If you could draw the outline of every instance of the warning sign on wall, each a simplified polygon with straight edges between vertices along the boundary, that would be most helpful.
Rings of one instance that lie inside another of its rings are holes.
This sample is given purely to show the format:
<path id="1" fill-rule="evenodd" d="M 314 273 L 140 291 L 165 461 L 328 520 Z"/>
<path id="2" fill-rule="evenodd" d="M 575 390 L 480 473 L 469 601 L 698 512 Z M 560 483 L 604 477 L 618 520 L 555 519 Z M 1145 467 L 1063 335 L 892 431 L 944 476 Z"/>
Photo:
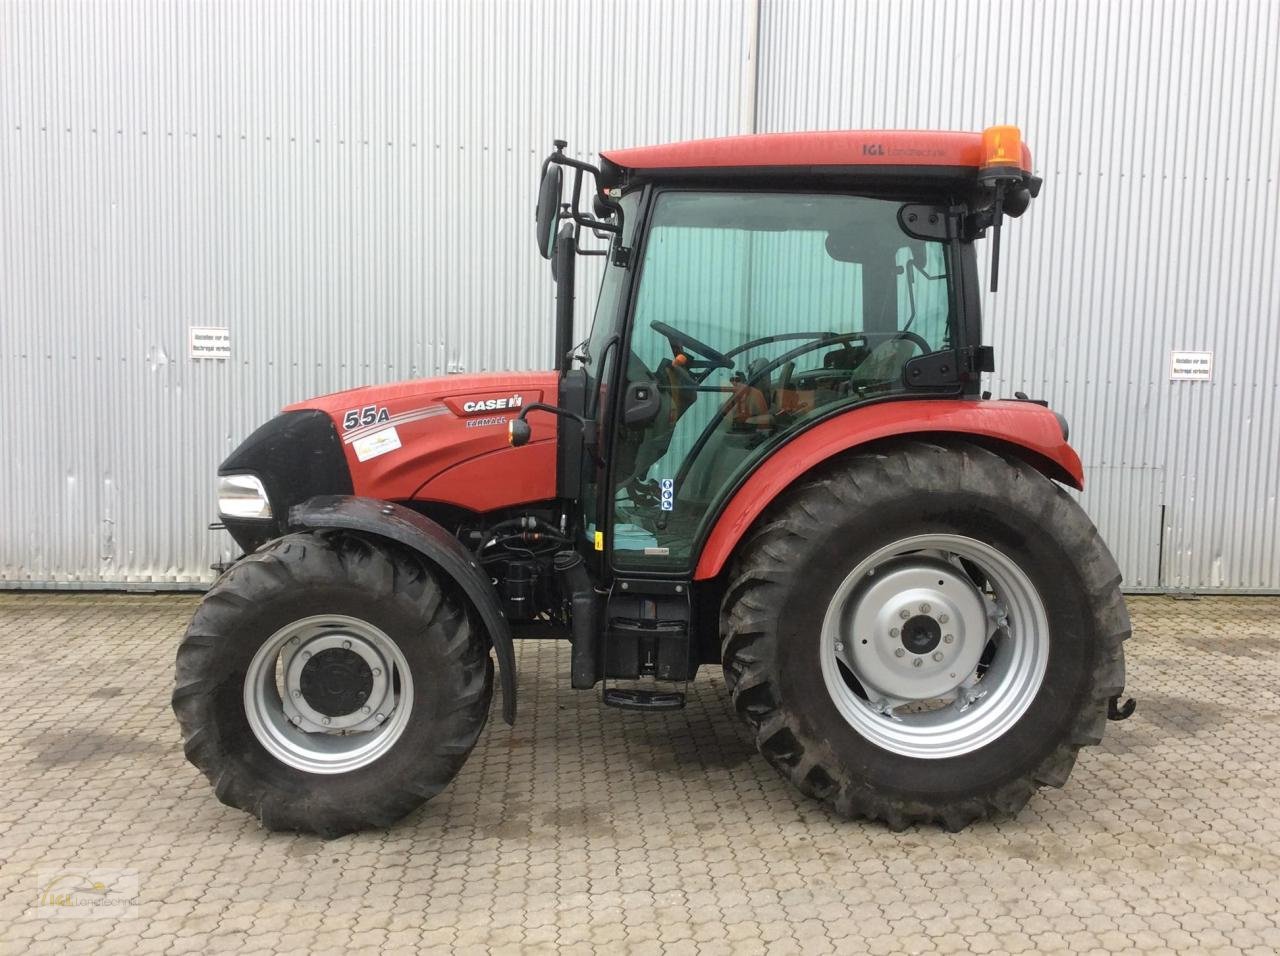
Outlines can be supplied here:
<path id="1" fill-rule="evenodd" d="M 189 354 L 191 359 L 229 359 L 231 354 L 229 329 L 209 327 L 189 327 Z"/>
<path id="2" fill-rule="evenodd" d="M 1212 377 L 1213 351 L 1172 351 L 1170 361 L 1170 381 L 1210 381 Z"/>

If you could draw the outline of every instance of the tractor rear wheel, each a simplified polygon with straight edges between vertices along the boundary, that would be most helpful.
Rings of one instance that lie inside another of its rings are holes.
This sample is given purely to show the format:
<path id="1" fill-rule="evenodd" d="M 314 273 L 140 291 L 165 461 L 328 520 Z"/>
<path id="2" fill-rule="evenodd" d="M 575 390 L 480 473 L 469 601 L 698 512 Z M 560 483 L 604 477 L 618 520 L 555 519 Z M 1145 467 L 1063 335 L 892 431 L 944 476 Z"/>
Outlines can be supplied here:
<path id="1" fill-rule="evenodd" d="M 1123 641 L 1130 633 L 1117 567 L 1088 517 L 1064 491 L 1025 462 L 967 443 L 900 442 L 845 458 L 788 492 L 759 520 L 737 555 L 722 611 L 723 660 L 735 707 L 754 729 L 759 750 L 786 778 L 842 815 L 882 820 L 895 829 L 930 821 L 954 830 L 993 814 L 1018 812 L 1040 785 L 1063 786 L 1081 747 L 1100 742 L 1110 699 L 1124 688 Z"/>
<path id="2" fill-rule="evenodd" d="M 364 828 L 388 826 L 443 789 L 462 766 L 485 724 L 493 688 L 493 668 L 486 639 L 466 609 L 437 578 L 435 570 L 405 549 L 386 542 L 343 533 L 315 532 L 287 535 L 238 562 L 208 591 L 179 647 L 173 706 L 182 729 L 187 757 L 210 779 L 220 801 L 256 816 L 267 829 L 309 832 L 328 838 Z"/>

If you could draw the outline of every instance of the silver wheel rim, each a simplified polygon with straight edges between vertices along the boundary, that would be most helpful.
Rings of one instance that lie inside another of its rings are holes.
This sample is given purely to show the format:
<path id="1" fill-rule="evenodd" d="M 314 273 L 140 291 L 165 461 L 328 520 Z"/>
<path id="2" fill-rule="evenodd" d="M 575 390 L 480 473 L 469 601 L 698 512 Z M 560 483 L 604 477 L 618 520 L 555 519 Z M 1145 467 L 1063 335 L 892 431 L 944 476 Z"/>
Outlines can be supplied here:
<path id="1" fill-rule="evenodd" d="M 1050 643 L 1047 615 L 1037 590 L 1019 565 L 996 547 L 968 537 L 948 533 L 906 537 L 875 552 L 855 567 L 837 589 L 823 621 L 821 662 L 825 686 L 842 716 L 861 736 L 880 748 L 909 758 L 940 759 L 968 754 L 990 744 L 1017 723 L 1037 696 L 1047 667 Z M 987 579 L 984 588 L 976 584 L 965 563 Z"/>
<path id="2" fill-rule="evenodd" d="M 414 689 L 408 662 L 397 645 L 381 630 L 365 621 L 342 615 L 317 615 L 293 622 L 274 633 L 256 652 L 246 674 L 243 691 L 245 710 L 252 732 L 265 749 L 280 761 L 299 770 L 319 774 L 345 773 L 368 765 L 383 756 L 402 735 L 412 710 Z M 358 676 L 352 698 L 360 703 L 347 713 L 337 712 L 317 686 L 337 678 L 324 672 L 325 652 L 343 665 L 338 677 Z"/>

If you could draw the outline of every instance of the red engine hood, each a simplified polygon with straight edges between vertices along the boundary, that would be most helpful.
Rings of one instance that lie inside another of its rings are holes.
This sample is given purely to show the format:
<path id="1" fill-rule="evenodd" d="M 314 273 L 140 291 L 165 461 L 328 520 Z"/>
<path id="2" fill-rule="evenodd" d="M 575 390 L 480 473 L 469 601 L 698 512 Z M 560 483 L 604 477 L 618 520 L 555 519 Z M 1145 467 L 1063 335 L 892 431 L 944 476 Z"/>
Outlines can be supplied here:
<path id="1" fill-rule="evenodd" d="M 457 375 L 352 389 L 289 405 L 284 411 L 317 409 L 331 416 L 341 438 L 356 494 L 386 500 L 426 500 L 442 502 L 481 512 L 555 497 L 557 418 L 546 414 L 531 415 L 532 441 L 518 449 L 507 445 L 507 422 L 524 406 L 536 401 L 557 402 L 558 375 L 552 372 Z"/>

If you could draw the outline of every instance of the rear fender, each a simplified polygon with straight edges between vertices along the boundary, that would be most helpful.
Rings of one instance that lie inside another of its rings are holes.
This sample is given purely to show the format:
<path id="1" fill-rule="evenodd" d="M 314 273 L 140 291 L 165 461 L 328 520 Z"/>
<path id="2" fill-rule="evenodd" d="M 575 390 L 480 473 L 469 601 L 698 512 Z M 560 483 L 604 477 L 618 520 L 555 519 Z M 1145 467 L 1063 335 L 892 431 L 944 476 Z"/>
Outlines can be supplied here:
<path id="1" fill-rule="evenodd" d="M 497 657 L 503 698 L 503 718 L 513 725 L 516 711 L 516 670 L 512 635 L 493 585 L 474 560 L 474 556 L 439 524 L 405 507 L 371 498 L 348 496 L 317 496 L 293 507 L 288 515 L 290 528 L 317 530 L 327 529 L 357 531 L 392 540 L 419 553 L 459 587 L 479 617 L 489 636 Z"/>
<path id="2" fill-rule="evenodd" d="M 776 496 L 817 466 L 839 454 L 886 439 L 898 437 L 963 436 L 1017 455 L 1051 478 L 1082 490 L 1084 482 L 1081 460 L 1064 438 L 1064 425 L 1056 414 L 1038 403 L 1018 401 L 991 401 L 941 399 L 885 402 L 857 408 L 824 421 L 794 437 L 764 459 L 731 496 L 714 523 L 700 555 L 694 576 L 698 580 L 713 578 L 720 572 L 745 532 Z"/>

